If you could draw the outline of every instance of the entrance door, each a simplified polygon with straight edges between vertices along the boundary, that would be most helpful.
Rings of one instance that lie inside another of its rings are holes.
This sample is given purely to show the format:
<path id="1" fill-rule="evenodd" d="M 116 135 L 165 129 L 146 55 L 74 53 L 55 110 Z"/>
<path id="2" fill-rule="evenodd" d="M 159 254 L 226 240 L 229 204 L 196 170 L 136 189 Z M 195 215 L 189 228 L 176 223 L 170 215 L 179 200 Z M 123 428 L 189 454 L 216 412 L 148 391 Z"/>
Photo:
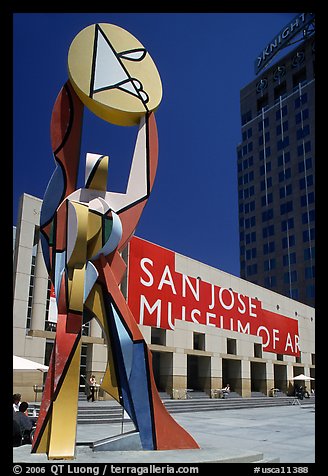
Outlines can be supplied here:
<path id="1" fill-rule="evenodd" d="M 267 394 L 266 373 L 266 365 L 265 363 L 257 362 L 251 362 L 251 391 L 254 392 L 259 392 L 264 394 L 265 395 Z"/>
<path id="2" fill-rule="evenodd" d="M 285 393 L 287 393 L 287 366 L 284 364 L 274 364 L 274 387 Z"/>
<path id="3" fill-rule="evenodd" d="M 173 354 L 170 352 L 162 352 L 152 351 L 152 364 L 154 376 L 155 381 L 158 392 L 166 392 L 170 394 L 172 390 L 172 382 L 173 360 Z"/>
<path id="4" fill-rule="evenodd" d="M 241 361 L 236 359 L 222 359 L 222 382 L 223 386 L 230 384 L 231 391 L 242 395 L 242 391 L 241 368 Z"/>
<path id="5" fill-rule="evenodd" d="M 205 356 L 187 355 L 187 388 L 196 391 L 200 391 L 210 393 L 211 383 L 211 362 L 210 357 Z"/>

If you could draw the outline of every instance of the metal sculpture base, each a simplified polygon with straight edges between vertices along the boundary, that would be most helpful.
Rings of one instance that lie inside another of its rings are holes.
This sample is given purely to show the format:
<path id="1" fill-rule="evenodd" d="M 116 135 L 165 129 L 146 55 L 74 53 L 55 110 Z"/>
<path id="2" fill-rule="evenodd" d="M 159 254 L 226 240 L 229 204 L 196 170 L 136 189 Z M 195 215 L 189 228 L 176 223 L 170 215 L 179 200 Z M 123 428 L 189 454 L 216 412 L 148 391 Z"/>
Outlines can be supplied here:
<path id="1" fill-rule="evenodd" d="M 139 451 L 137 450 L 143 451 L 141 442 L 139 432 L 135 431 L 131 431 L 123 434 L 112 436 L 96 441 L 92 443 L 91 447 L 93 451 Z"/>

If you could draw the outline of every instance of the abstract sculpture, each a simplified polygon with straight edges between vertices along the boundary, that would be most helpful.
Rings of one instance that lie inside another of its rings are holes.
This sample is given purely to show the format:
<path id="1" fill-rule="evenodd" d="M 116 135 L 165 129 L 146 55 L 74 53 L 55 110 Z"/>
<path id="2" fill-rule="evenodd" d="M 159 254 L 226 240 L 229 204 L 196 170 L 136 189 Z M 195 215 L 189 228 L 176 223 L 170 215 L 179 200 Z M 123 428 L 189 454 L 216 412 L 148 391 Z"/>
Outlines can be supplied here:
<path id="1" fill-rule="evenodd" d="M 60 92 L 54 106 L 51 121 L 51 138 L 56 167 L 46 190 L 41 211 L 40 226 L 44 258 L 56 294 L 58 313 L 56 336 L 31 452 L 46 452 L 49 459 L 74 459 L 75 450 L 82 325 L 94 318 L 98 320 L 105 335 L 108 351 L 108 363 L 101 387 L 122 405 L 134 423 L 143 449 L 152 450 L 198 448 L 197 443 L 167 412 L 158 394 L 153 374 L 151 354 L 132 314 L 119 288 L 126 266 L 120 254 L 133 234 L 152 189 L 157 168 L 158 142 L 154 111 L 161 101 L 162 89 L 157 69 L 145 48 L 128 32 L 114 25 L 99 24 L 86 27 L 74 39 L 68 54 L 69 79 Z M 106 121 L 119 125 L 139 125 L 126 194 L 107 192 L 108 155 L 86 154 L 85 188 L 77 189 L 82 120 L 84 106 Z"/>

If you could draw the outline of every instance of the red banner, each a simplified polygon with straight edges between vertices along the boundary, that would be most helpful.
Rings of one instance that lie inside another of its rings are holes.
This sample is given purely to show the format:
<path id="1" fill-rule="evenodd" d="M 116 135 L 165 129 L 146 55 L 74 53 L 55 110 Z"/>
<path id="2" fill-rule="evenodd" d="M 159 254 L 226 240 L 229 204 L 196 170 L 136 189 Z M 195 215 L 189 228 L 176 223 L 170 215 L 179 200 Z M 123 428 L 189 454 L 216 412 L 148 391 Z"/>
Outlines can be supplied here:
<path id="1" fill-rule="evenodd" d="M 299 356 L 298 320 L 263 309 L 262 304 L 257 298 L 244 295 L 227 288 L 222 287 L 179 273 L 175 271 L 175 253 L 159 246 L 136 237 L 130 241 L 128 284 L 128 304 L 138 324 L 158 327 L 166 329 L 174 329 L 174 322 L 178 319 L 262 337 L 263 350 L 280 354 Z"/>

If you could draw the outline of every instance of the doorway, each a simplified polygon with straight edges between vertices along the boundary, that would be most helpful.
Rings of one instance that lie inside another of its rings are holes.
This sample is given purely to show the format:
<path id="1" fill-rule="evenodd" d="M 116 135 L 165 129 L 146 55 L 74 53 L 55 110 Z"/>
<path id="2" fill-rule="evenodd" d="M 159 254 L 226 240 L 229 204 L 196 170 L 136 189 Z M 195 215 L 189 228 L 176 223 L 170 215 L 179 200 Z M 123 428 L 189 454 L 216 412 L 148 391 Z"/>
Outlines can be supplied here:
<path id="1" fill-rule="evenodd" d="M 257 362 L 251 362 L 251 392 L 257 392 L 261 393 L 265 395 L 267 394 L 266 369 L 266 365 L 265 363 Z"/>
<path id="2" fill-rule="evenodd" d="M 210 357 L 193 355 L 187 355 L 187 388 L 196 391 L 205 392 L 210 395 L 211 381 L 211 361 Z"/>
<path id="3" fill-rule="evenodd" d="M 171 394 L 172 390 L 173 378 L 173 354 L 170 352 L 164 352 L 152 351 L 152 364 L 154 376 L 155 381 L 158 392 L 165 392 Z"/>
<path id="4" fill-rule="evenodd" d="M 230 384 L 231 391 L 242 395 L 242 391 L 241 368 L 241 361 L 237 359 L 222 359 L 222 380 L 223 386 Z"/>

